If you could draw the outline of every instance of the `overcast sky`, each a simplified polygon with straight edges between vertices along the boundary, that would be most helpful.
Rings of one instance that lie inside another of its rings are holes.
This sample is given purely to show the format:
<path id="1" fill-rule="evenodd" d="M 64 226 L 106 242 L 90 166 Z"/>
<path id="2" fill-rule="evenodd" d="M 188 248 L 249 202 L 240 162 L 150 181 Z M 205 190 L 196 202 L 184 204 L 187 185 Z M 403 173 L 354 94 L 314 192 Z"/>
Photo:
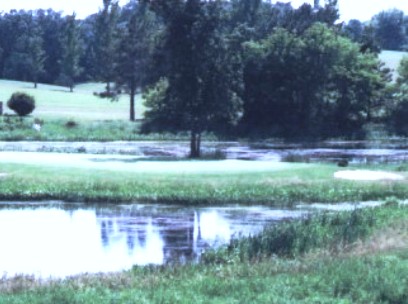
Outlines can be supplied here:
<path id="1" fill-rule="evenodd" d="M 79 18 L 83 18 L 90 14 L 97 12 L 102 5 L 102 0 L 0 0 L 0 11 L 7 12 L 12 9 L 21 9 L 32 10 L 40 8 L 46 9 L 51 8 L 56 11 L 62 11 L 67 14 L 71 14 L 74 10 Z M 369 20 L 374 15 L 381 11 L 396 8 L 404 11 L 407 16 L 408 14 L 408 0 L 338 0 L 341 16 L 341 20 L 359 19 L 363 21 Z M 305 2 L 313 3 L 313 0 L 280 0 L 280 2 L 292 2 L 293 6 L 297 7 Z M 120 0 L 120 4 L 122 5 L 126 4 L 129 0 Z M 321 0 L 322 5 L 325 0 Z"/>

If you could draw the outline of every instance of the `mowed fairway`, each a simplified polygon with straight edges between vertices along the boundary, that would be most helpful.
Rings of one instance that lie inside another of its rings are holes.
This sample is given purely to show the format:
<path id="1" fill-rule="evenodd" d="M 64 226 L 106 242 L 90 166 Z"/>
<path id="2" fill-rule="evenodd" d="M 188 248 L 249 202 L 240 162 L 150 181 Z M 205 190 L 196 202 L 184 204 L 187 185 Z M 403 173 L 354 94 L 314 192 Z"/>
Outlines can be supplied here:
<path id="1" fill-rule="evenodd" d="M 37 89 L 34 88 L 32 83 L 15 81 L 0 80 L 0 101 L 6 102 L 15 91 L 25 92 L 35 97 L 36 103 L 36 108 L 32 115 L 34 117 L 44 119 L 72 119 L 84 121 L 117 120 L 128 120 L 129 114 L 129 95 L 122 95 L 118 101 L 112 101 L 94 96 L 92 92 L 100 92 L 104 90 L 104 84 L 98 83 L 89 83 L 77 85 L 72 93 L 65 87 L 51 85 L 39 84 Z M 141 118 L 144 111 L 140 95 L 138 95 L 136 101 L 136 115 L 137 119 Z M 4 104 L 5 113 L 12 113 Z"/>

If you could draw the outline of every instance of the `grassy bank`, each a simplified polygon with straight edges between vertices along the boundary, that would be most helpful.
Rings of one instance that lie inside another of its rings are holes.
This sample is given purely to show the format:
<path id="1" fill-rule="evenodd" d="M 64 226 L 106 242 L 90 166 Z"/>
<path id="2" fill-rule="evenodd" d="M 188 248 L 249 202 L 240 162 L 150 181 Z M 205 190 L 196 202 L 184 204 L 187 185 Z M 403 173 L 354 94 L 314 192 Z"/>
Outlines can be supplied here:
<path id="1" fill-rule="evenodd" d="M 81 168 L 80 164 L 70 166 L 61 159 L 62 165 L 49 165 L 45 163 L 37 165 L 0 163 L 0 173 L 7 174 L 0 179 L 0 200 L 41 200 L 54 199 L 91 202 L 156 202 L 188 204 L 230 204 L 234 203 L 253 204 L 286 205 L 315 202 L 331 202 L 380 200 L 392 196 L 403 199 L 408 196 L 408 188 L 407 181 L 362 182 L 338 180 L 332 176 L 339 168 L 334 165 L 308 164 L 285 164 L 269 169 L 251 169 L 251 162 L 245 163 L 246 171 L 236 170 L 232 172 L 227 169 L 223 171 L 222 166 L 216 171 L 188 170 L 189 162 L 181 163 L 176 162 L 168 163 L 161 170 L 160 163 L 153 163 L 155 170 L 149 170 L 149 162 L 145 162 L 147 170 L 140 169 L 138 161 L 133 169 L 131 162 L 110 170 L 99 168 Z M 206 169 L 206 162 L 201 162 L 199 167 Z M 396 170 L 396 167 L 389 166 L 382 169 Z M 195 167 L 197 162 L 191 162 Z M 212 165 L 218 165 L 218 161 Z M 405 171 L 399 173 L 405 175 Z"/>
<path id="2" fill-rule="evenodd" d="M 0 303 L 7 303 L 407 303 L 408 287 L 408 241 L 407 234 L 408 216 L 407 207 L 392 205 L 362 212 L 358 216 L 361 220 L 351 225 L 354 229 L 367 232 L 355 239 L 347 241 L 335 252 L 330 251 L 330 246 L 319 244 L 312 245 L 307 252 L 297 254 L 293 257 L 277 253 L 273 255 L 255 259 L 249 259 L 245 255 L 240 258 L 239 249 L 235 247 L 233 256 L 225 250 L 219 253 L 224 259 L 205 264 L 162 267 L 136 267 L 132 271 L 108 275 L 86 276 L 58 281 L 37 281 L 27 278 L 0 281 Z M 385 235 L 392 239 L 402 235 L 403 242 L 399 246 L 380 249 L 373 245 Z M 293 226 L 293 238 L 301 243 L 308 237 L 301 231 L 306 223 L 294 222 Z M 332 226 L 344 231 L 356 214 L 341 214 L 344 221 Z M 317 231 L 323 228 L 322 222 L 318 222 L 313 225 Z M 328 233 L 327 238 L 333 240 L 334 233 Z M 270 229 L 264 236 L 273 234 Z M 327 221 L 336 219 L 328 216 Z M 364 253 L 361 248 L 369 248 Z M 246 239 L 239 241 L 246 243 Z M 373 221 L 369 218 L 379 219 Z"/>
<path id="3" fill-rule="evenodd" d="M 159 134 L 140 134 L 140 122 L 131 122 L 127 120 L 82 120 L 76 116 L 64 118 L 49 118 L 39 119 L 34 115 L 29 117 L 21 118 L 14 116 L 0 116 L 0 141 L 18 141 L 22 140 L 33 141 L 118 141 L 171 140 L 184 140 L 188 139 L 188 134 L 183 134 L 176 135 L 167 133 Z M 41 124 L 41 130 L 37 130 L 33 128 L 34 123 L 39 121 Z"/>

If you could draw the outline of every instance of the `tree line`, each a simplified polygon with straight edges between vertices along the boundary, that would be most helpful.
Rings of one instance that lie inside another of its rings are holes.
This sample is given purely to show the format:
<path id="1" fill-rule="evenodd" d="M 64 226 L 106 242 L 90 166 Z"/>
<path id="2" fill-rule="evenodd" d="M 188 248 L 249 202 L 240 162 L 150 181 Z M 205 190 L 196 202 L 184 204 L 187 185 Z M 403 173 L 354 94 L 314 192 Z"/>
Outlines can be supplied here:
<path id="1" fill-rule="evenodd" d="M 376 51 L 385 50 L 408 51 L 408 17 L 403 11 L 396 9 L 391 9 L 389 10 L 380 12 L 371 18 L 371 20 L 363 22 L 355 19 L 351 20 L 344 24 L 343 29 L 344 33 L 351 39 L 356 42 L 362 44 L 363 47 L 368 47 Z"/>
<path id="2" fill-rule="evenodd" d="M 353 20 L 347 24 L 338 23 L 337 0 L 315 1 L 313 5 L 305 4 L 296 9 L 289 4 L 258 0 L 133 0 L 121 8 L 115 0 L 103 0 L 103 9 L 83 20 L 77 20 L 75 16 L 63 16 L 53 11 L 14 11 L 0 16 L 0 73 L 5 78 L 66 85 L 73 90 L 75 82 L 90 80 L 102 81 L 107 84 L 104 96 L 113 97 L 118 89 L 130 93 L 130 119 L 135 120 L 134 95 L 142 89 L 147 110 L 142 126 L 142 132 L 189 132 L 191 140 L 191 157 L 200 156 L 201 135 L 206 132 L 245 137 L 325 138 L 333 137 L 356 138 L 364 137 L 367 123 L 383 123 L 396 130 L 397 113 L 401 113 L 400 105 L 405 105 L 405 81 L 402 75 L 395 85 L 391 81 L 391 73 L 378 59 L 379 44 L 375 29 L 364 24 L 361 36 L 355 35 Z"/>

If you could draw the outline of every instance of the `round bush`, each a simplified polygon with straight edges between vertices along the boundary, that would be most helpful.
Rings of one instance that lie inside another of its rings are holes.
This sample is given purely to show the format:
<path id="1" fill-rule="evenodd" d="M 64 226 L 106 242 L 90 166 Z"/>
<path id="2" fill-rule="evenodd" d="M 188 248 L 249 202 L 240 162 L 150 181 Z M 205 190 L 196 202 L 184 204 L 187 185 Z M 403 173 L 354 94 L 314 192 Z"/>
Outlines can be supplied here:
<path id="1" fill-rule="evenodd" d="M 35 108 L 35 101 L 34 97 L 22 92 L 15 92 L 7 102 L 7 106 L 17 114 L 17 115 L 21 116 L 25 116 L 31 113 L 32 113 Z"/>

